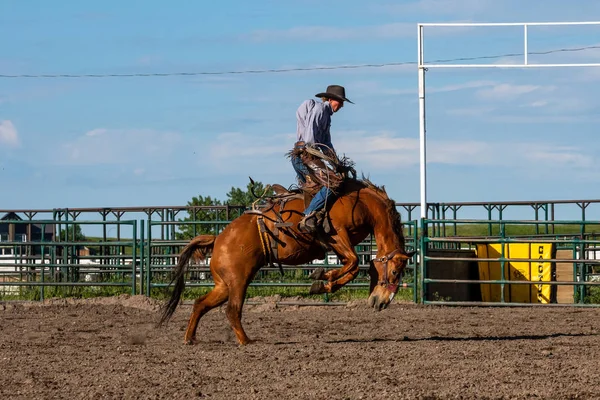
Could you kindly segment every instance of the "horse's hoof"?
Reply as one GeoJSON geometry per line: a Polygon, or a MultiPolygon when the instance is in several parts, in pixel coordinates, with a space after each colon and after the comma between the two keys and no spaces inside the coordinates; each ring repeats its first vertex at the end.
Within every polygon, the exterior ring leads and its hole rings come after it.
{"type": "Polygon", "coordinates": [[[325,272],[324,268],[320,267],[316,269],[309,275],[309,279],[316,280],[323,280],[324,278],[325,272]]]}
{"type": "Polygon", "coordinates": [[[240,347],[245,346],[251,344],[253,344],[257,342],[257,340],[247,339],[246,341],[242,342],[239,343],[240,347]]]}
{"type": "Polygon", "coordinates": [[[195,345],[196,343],[196,339],[193,338],[191,339],[184,340],[184,344],[187,345],[195,345]]]}
{"type": "Polygon", "coordinates": [[[311,295],[318,294],[326,293],[325,286],[322,281],[315,281],[317,282],[313,282],[310,288],[309,293],[311,295]]]}

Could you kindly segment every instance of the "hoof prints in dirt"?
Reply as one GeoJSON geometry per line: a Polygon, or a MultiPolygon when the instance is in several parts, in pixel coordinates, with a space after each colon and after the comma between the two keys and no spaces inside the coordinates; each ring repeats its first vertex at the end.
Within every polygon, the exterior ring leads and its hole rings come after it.
{"type": "Polygon", "coordinates": [[[158,304],[141,297],[134,296],[98,301],[57,301],[49,305],[5,305],[0,317],[0,398],[24,399],[37,398],[145,398],[184,399],[196,397],[227,399],[236,398],[285,399],[328,398],[340,399],[429,398],[567,398],[571,397],[592,398],[597,395],[600,320],[597,309],[460,308],[424,307],[396,303],[380,314],[363,307],[314,307],[250,306],[244,316],[247,332],[257,342],[248,346],[238,347],[222,309],[208,313],[200,323],[196,346],[183,346],[183,335],[191,307],[180,307],[168,325],[157,329],[158,304]]]}

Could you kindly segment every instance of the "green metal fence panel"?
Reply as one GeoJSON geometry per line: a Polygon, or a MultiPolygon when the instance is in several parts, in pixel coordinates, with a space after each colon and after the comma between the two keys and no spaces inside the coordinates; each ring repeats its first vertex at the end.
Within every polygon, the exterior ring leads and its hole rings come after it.
{"type": "MultiPolygon", "coordinates": [[[[539,305],[534,303],[519,303],[505,301],[505,285],[533,285],[536,281],[525,280],[519,281],[507,279],[481,280],[463,279],[439,279],[429,278],[429,264],[434,261],[465,261],[470,259],[436,257],[429,254],[435,249],[451,247],[456,248],[471,248],[476,244],[494,243],[499,244],[524,243],[549,243],[560,249],[572,249],[573,258],[569,260],[552,258],[543,260],[550,263],[564,262],[573,264],[573,281],[544,281],[542,285],[557,286],[566,285],[574,287],[575,306],[598,306],[600,302],[600,257],[595,256],[600,253],[600,240],[595,233],[600,225],[600,221],[571,220],[563,221],[540,221],[506,220],[498,221],[422,219],[421,223],[420,258],[420,283],[421,293],[419,299],[422,304],[467,305],[507,305],[512,306],[539,305]],[[500,286],[500,302],[479,302],[443,300],[428,300],[430,284],[487,284],[500,286]],[[436,233],[430,235],[433,226],[445,226],[449,224],[462,228],[464,232],[472,232],[471,226],[488,227],[492,225],[497,228],[485,235],[471,235],[440,236],[436,233]],[[549,234],[545,227],[553,225],[554,234],[549,234]]],[[[491,261],[500,263],[500,277],[505,277],[508,262],[522,262],[535,263],[540,258],[507,258],[502,244],[500,257],[494,258],[478,258],[477,261],[491,261]]],[[[566,305],[564,304],[550,303],[541,305],[566,305]]]]}
{"type": "Polygon", "coordinates": [[[89,296],[114,294],[115,291],[137,294],[137,275],[139,263],[137,248],[137,220],[111,221],[67,221],[55,219],[49,220],[2,220],[2,225],[9,226],[11,240],[0,240],[0,299],[33,299],[42,301],[49,296],[89,296]],[[107,224],[130,229],[131,238],[115,240],[90,240],[76,237],[76,227],[107,224]],[[15,232],[24,230],[34,234],[18,236],[15,232]]]}
{"type": "MultiPolygon", "coordinates": [[[[178,207],[138,207],[82,209],[24,210],[4,210],[23,214],[29,219],[22,221],[3,220],[0,224],[39,225],[45,222],[53,226],[55,236],[50,240],[33,240],[30,230],[26,236],[9,239],[0,232],[0,298],[11,298],[11,292],[42,299],[55,294],[85,295],[123,293],[157,295],[157,289],[165,288],[180,250],[187,243],[182,228],[191,236],[207,230],[217,234],[232,220],[243,213],[244,206],[183,206],[178,207]],[[92,241],[77,240],[73,226],[85,226],[97,224],[103,233],[92,241]],[[95,254],[83,255],[79,250],[83,246],[96,250],[95,254]],[[49,214],[50,218],[34,219],[41,213],[49,214]],[[202,215],[209,216],[212,221],[195,219],[202,215]],[[116,239],[109,237],[112,231],[116,239]]],[[[443,280],[427,277],[429,265],[441,259],[430,254],[435,249],[472,249],[477,242],[493,241],[507,243],[530,241],[550,241],[559,249],[571,252],[572,258],[566,262],[573,263],[572,281],[550,283],[556,286],[571,286],[575,304],[584,306],[599,302],[600,258],[600,242],[597,234],[599,222],[591,218],[600,207],[600,199],[561,201],[487,202],[481,203],[436,203],[427,205],[432,219],[412,221],[412,213],[420,206],[416,203],[396,203],[399,209],[410,220],[404,223],[408,249],[417,248],[420,252],[410,264],[404,282],[412,291],[412,301],[428,304],[456,304],[448,301],[434,302],[426,299],[427,288],[434,284],[444,284],[443,280]],[[577,208],[581,219],[569,220],[555,219],[564,207],[577,208]],[[466,210],[482,209],[481,219],[458,219],[466,210]],[[528,210],[531,220],[507,219],[515,210],[528,210]]],[[[284,266],[285,277],[276,269],[264,267],[252,284],[252,288],[269,290],[282,295],[305,295],[311,282],[306,278],[315,267],[335,268],[340,265],[330,253],[325,260],[299,266],[284,266]]],[[[350,291],[368,289],[368,262],[377,251],[375,244],[369,239],[355,247],[360,255],[360,276],[347,287],[350,291]]],[[[212,286],[209,265],[194,265],[187,277],[190,287],[205,289],[212,286]]],[[[492,283],[498,287],[527,284],[499,280],[492,283]]],[[[497,260],[504,269],[507,261],[502,255],[497,260]]],[[[449,280],[448,284],[464,282],[464,280],[449,280]]]]}
{"type": "MultiPolygon", "coordinates": [[[[155,296],[153,289],[168,287],[170,281],[171,271],[176,266],[179,252],[188,242],[190,238],[179,240],[156,240],[153,236],[153,231],[161,230],[164,225],[171,226],[183,227],[186,232],[208,232],[214,234],[219,234],[230,221],[225,220],[207,221],[157,221],[149,220],[147,224],[147,255],[145,259],[145,292],[147,296],[155,296]],[[194,226],[194,230],[184,228],[188,226],[194,226]]],[[[292,265],[283,265],[284,276],[281,276],[279,269],[266,266],[261,268],[250,285],[249,296],[254,294],[261,295],[280,294],[288,296],[306,296],[312,282],[308,277],[316,267],[322,267],[326,269],[342,267],[334,253],[328,253],[324,260],[316,260],[310,263],[296,266],[292,265]]],[[[359,276],[351,283],[345,286],[345,290],[368,290],[369,282],[368,269],[370,265],[370,260],[375,257],[377,248],[373,238],[370,237],[355,247],[359,257],[359,276]]],[[[210,257],[204,262],[190,266],[186,278],[186,287],[191,288],[208,288],[214,286],[210,273],[210,257]]],[[[405,230],[411,234],[406,237],[407,250],[416,249],[417,234],[416,221],[405,223],[405,230]]],[[[412,289],[415,299],[417,281],[414,271],[414,263],[410,264],[402,287],[412,289]]],[[[329,296],[323,296],[323,301],[329,301],[329,296]]]]}

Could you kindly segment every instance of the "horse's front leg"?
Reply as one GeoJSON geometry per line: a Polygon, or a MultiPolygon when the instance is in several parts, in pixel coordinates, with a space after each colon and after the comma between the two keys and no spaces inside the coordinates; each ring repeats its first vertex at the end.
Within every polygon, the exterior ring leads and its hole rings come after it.
{"type": "Polygon", "coordinates": [[[335,243],[332,247],[335,252],[344,264],[341,268],[330,270],[326,272],[323,270],[317,270],[311,277],[319,280],[311,286],[310,294],[329,293],[333,293],[349,282],[357,277],[359,270],[358,266],[359,262],[358,257],[349,239],[344,235],[339,235],[335,243]],[[324,285],[320,280],[328,280],[324,285]]]}

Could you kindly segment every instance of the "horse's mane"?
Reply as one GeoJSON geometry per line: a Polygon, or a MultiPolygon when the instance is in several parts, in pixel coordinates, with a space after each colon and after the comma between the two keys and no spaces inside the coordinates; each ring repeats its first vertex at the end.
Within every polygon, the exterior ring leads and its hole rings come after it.
{"type": "Polygon", "coordinates": [[[395,201],[389,198],[384,186],[377,186],[367,178],[363,176],[362,179],[355,179],[355,182],[366,188],[370,189],[382,198],[386,205],[386,209],[389,216],[392,222],[392,229],[400,241],[402,246],[404,246],[405,242],[404,234],[401,220],[401,216],[396,207],[395,201]]]}

